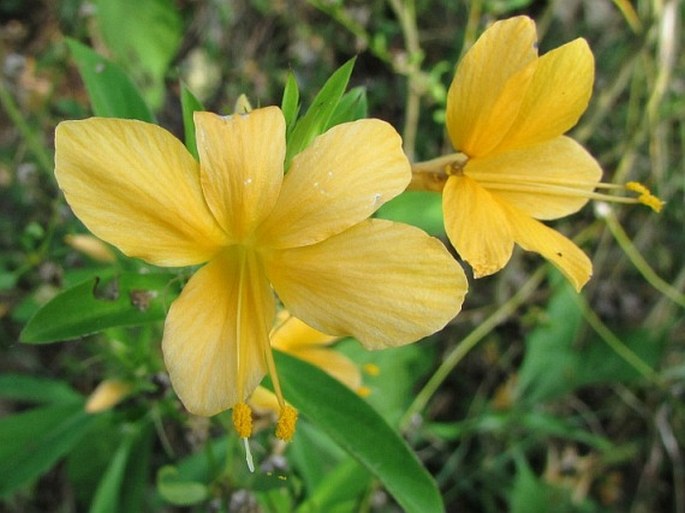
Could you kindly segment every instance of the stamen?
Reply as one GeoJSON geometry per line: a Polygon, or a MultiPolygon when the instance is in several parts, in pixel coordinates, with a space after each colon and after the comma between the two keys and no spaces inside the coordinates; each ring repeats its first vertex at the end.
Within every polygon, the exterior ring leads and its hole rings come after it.
{"type": "MultiPolygon", "coordinates": [[[[272,351],[270,338],[267,329],[261,330],[257,335],[258,340],[261,341],[263,354],[269,376],[270,376],[275,394],[281,409],[276,428],[276,436],[285,441],[290,441],[294,435],[297,418],[297,411],[291,406],[287,404],[284,399],[272,351]]],[[[258,275],[261,262],[255,258],[255,254],[250,254],[247,258],[253,258],[248,265],[245,265],[248,276],[248,280],[255,289],[260,286],[259,275],[258,275]]]]}
{"type": "Polygon", "coordinates": [[[239,402],[233,408],[232,415],[232,419],[235,430],[241,438],[247,438],[251,437],[253,424],[252,419],[252,409],[244,402],[239,402]]]}
{"type": "Polygon", "coordinates": [[[583,198],[613,202],[634,204],[638,202],[637,199],[610,195],[571,187],[567,187],[547,184],[533,183],[525,184],[501,182],[480,182],[487,190],[518,192],[527,192],[542,195],[552,195],[570,197],[583,197],[583,198]]]}
{"type": "Polygon", "coordinates": [[[276,437],[288,443],[292,438],[294,434],[298,416],[297,410],[286,403],[281,409],[277,423],[275,433],[276,437]]]}
{"type": "Polygon", "coordinates": [[[534,181],[522,175],[514,175],[490,173],[477,173],[471,176],[488,190],[531,193],[572,197],[581,197],[589,199],[619,203],[630,204],[641,203],[651,208],[659,213],[665,203],[655,196],[643,185],[637,182],[629,182],[624,185],[599,182],[588,182],[568,180],[564,178],[549,177],[539,181],[534,181]],[[639,194],[638,198],[627,197],[605,194],[591,190],[598,189],[613,190],[617,189],[633,191],[639,194]]]}
{"type": "Polygon", "coordinates": [[[650,192],[649,189],[640,183],[636,182],[629,182],[625,184],[626,189],[639,193],[637,201],[649,207],[654,211],[658,213],[663,208],[664,202],[650,192]]]}

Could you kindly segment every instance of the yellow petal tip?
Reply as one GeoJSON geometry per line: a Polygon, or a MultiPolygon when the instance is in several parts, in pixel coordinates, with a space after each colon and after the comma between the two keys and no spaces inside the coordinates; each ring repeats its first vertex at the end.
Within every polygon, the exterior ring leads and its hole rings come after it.
{"type": "Polygon", "coordinates": [[[131,385],[125,382],[117,380],[105,380],[99,384],[89,397],[84,408],[87,413],[93,414],[102,412],[112,408],[128,396],[132,389],[131,385]]]}
{"type": "Polygon", "coordinates": [[[481,278],[489,276],[499,271],[503,267],[492,263],[471,264],[470,262],[473,272],[474,278],[481,278]]]}

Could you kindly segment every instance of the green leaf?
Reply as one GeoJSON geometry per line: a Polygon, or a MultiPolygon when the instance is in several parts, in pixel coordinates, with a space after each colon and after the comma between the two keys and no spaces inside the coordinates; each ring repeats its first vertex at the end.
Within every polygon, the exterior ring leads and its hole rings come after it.
{"type": "Polygon", "coordinates": [[[185,140],[185,145],[189,152],[199,161],[196,143],[196,139],[195,126],[193,116],[193,112],[205,110],[202,103],[197,99],[184,83],[181,83],[181,100],[185,140]]]}
{"type": "MultiPolygon", "coordinates": [[[[602,383],[627,383],[640,380],[644,377],[611,347],[597,335],[590,338],[586,347],[582,348],[581,356],[582,362],[577,373],[577,382],[579,386],[602,383]]],[[[637,329],[637,330],[621,333],[619,338],[622,344],[649,367],[656,368],[662,359],[665,348],[668,342],[668,336],[656,330],[637,329]]]]}
{"type": "Polygon", "coordinates": [[[161,320],[165,318],[168,307],[179,291],[179,284],[174,274],[166,273],[142,274],[127,272],[112,277],[104,275],[102,279],[92,279],[64,291],[56,296],[39,310],[35,314],[26,325],[20,336],[21,341],[27,343],[45,343],[71,339],[90,334],[115,326],[132,326],[161,320]]]}
{"type": "MultiPolygon", "coordinates": [[[[142,449],[140,442],[145,433],[150,433],[145,421],[143,424],[130,424],[123,426],[124,432],[122,439],[98,485],[93,501],[90,506],[89,513],[116,513],[120,511],[137,511],[141,508],[134,509],[123,508],[119,505],[125,501],[130,505],[130,490],[125,490],[125,483],[131,484],[132,473],[142,477],[135,464],[140,454],[136,449],[142,449]]],[[[133,495],[140,495],[135,490],[133,495]]]]}
{"type": "Polygon", "coordinates": [[[577,441],[602,451],[609,452],[616,452],[616,447],[605,437],[586,431],[583,425],[584,420],[567,416],[559,418],[533,408],[529,412],[524,408],[516,408],[502,412],[484,412],[475,417],[458,422],[440,423],[429,423],[425,425],[426,432],[445,441],[454,441],[469,437],[486,435],[505,436],[511,433],[519,433],[524,432],[535,439],[542,439],[551,438],[577,441]]]}
{"type": "Polygon", "coordinates": [[[100,55],[88,47],[72,39],[67,39],[67,44],[76,63],[89,95],[94,114],[98,116],[134,119],[150,122],[154,122],[154,117],[135,86],[121,68],[100,55]]]}
{"type": "Polygon", "coordinates": [[[44,403],[67,402],[80,400],[81,396],[76,392],[66,383],[61,381],[27,375],[11,374],[0,375],[0,397],[13,400],[24,401],[35,403],[44,403]]]}
{"type": "Polygon", "coordinates": [[[97,22],[105,43],[113,55],[114,60],[123,66],[141,89],[148,101],[155,109],[161,107],[164,96],[164,79],[170,63],[175,56],[183,35],[183,29],[181,16],[173,0],[96,0],[97,22]]]}
{"type": "Polygon", "coordinates": [[[440,194],[428,191],[406,191],[380,207],[376,214],[377,217],[408,224],[419,227],[431,235],[438,237],[445,235],[442,208],[442,198],[440,194]]]}
{"type": "Polygon", "coordinates": [[[575,291],[563,281],[558,283],[556,290],[549,303],[544,317],[526,339],[526,353],[518,376],[517,387],[517,395],[525,402],[531,404],[561,396],[571,391],[576,387],[578,370],[581,364],[580,354],[574,346],[582,321],[582,313],[574,299],[575,291]]]}
{"type": "Polygon", "coordinates": [[[517,471],[513,489],[510,499],[510,511],[513,513],[523,513],[549,511],[553,510],[551,487],[539,481],[523,458],[519,456],[516,460],[517,471]]]}
{"type": "Polygon", "coordinates": [[[321,476],[321,481],[317,487],[308,494],[308,499],[297,509],[297,513],[333,512],[340,508],[345,511],[357,511],[360,498],[368,488],[370,483],[370,475],[355,459],[348,458],[333,469],[321,476]]]}
{"type": "Polygon", "coordinates": [[[152,451],[156,440],[155,426],[149,417],[144,417],[136,426],[138,432],[134,438],[130,452],[134,457],[128,459],[121,488],[119,503],[119,511],[126,513],[140,511],[145,511],[143,506],[148,487],[150,473],[152,451]]]}
{"type": "MultiPolygon", "coordinates": [[[[582,308],[575,292],[565,280],[560,279],[538,326],[531,332],[526,341],[526,353],[518,376],[517,395],[524,403],[531,404],[561,396],[587,385],[601,383],[626,383],[644,378],[636,369],[602,339],[592,332],[579,339],[579,334],[584,321],[582,308]]],[[[620,344],[648,366],[654,368],[661,359],[667,338],[658,330],[648,333],[644,329],[623,333],[618,337],[620,344]]]]}
{"type": "Polygon", "coordinates": [[[286,123],[287,133],[290,133],[296,120],[300,105],[299,102],[299,89],[294,74],[290,71],[287,78],[281,103],[281,107],[286,123]]]}
{"type": "Polygon", "coordinates": [[[286,169],[288,169],[291,159],[309,145],[314,138],[324,132],[343,95],[349,81],[355,60],[353,57],[331,75],[314,99],[310,107],[295,125],[288,140],[286,155],[286,169]]]}
{"type": "Polygon", "coordinates": [[[115,452],[104,474],[101,479],[88,513],[116,513],[119,509],[119,498],[127,464],[135,440],[139,433],[137,429],[132,426],[125,426],[128,430],[118,448],[115,452]]]}
{"type": "Polygon", "coordinates": [[[207,486],[202,483],[193,481],[188,481],[183,479],[176,468],[168,465],[163,467],[158,471],[157,478],[157,489],[161,496],[167,501],[172,504],[180,506],[186,506],[196,504],[202,502],[210,495],[207,486]]]}
{"type": "Polygon", "coordinates": [[[306,488],[310,491],[316,489],[325,478],[344,460],[350,458],[348,454],[344,451],[324,432],[311,423],[308,418],[304,418],[297,424],[297,433],[289,447],[289,460],[301,478],[306,488]]]}
{"type": "Polygon", "coordinates": [[[82,400],[77,402],[61,403],[35,409],[5,418],[0,421],[0,496],[5,496],[44,473],[75,446],[88,430],[95,417],[84,412],[82,400]]]}
{"type": "Polygon", "coordinates": [[[342,123],[354,121],[367,117],[368,105],[365,88],[360,86],[352,89],[343,95],[335,110],[326,126],[326,130],[332,127],[342,123]]]}
{"type": "Polygon", "coordinates": [[[275,355],[285,397],[313,422],[380,480],[387,490],[408,513],[440,512],[445,510],[435,482],[403,439],[360,397],[321,370],[286,354],[277,351],[275,355]]]}
{"type": "Polygon", "coordinates": [[[364,385],[371,389],[371,394],[364,399],[391,425],[398,425],[410,404],[413,398],[413,393],[419,383],[428,378],[428,374],[435,368],[436,350],[432,340],[425,340],[420,344],[409,344],[401,347],[389,348],[382,351],[368,351],[354,339],[348,339],[337,344],[336,349],[349,356],[360,365],[371,364],[377,367],[379,371],[379,376],[364,373],[364,385]]]}

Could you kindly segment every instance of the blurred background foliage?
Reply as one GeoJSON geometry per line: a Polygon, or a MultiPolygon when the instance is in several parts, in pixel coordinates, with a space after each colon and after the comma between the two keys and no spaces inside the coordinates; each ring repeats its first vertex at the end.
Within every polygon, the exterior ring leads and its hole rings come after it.
{"type": "MultiPolygon", "coordinates": [[[[279,104],[289,71],[294,72],[305,106],[335,69],[357,55],[350,85],[366,98],[369,115],[390,121],[404,135],[407,153],[418,160],[437,157],[447,146],[443,125],[446,90],[458,58],[491,20],[523,13],[537,20],[541,52],[580,36],[588,40],[596,58],[595,94],[587,112],[572,134],[598,158],[605,171],[604,181],[641,180],[668,203],[659,216],[644,208],[591,206],[555,225],[575,238],[592,255],[595,276],[580,296],[574,293],[538,257],[518,252],[501,274],[472,282],[464,311],[442,332],[416,345],[369,354],[348,339],[336,346],[364,368],[369,403],[406,438],[435,479],[448,511],[685,512],[685,324],[683,319],[685,272],[685,156],[685,61],[681,31],[685,7],[678,0],[470,0],[305,1],[221,0],[2,0],[0,8],[0,410],[0,511],[23,512],[207,511],[328,512],[401,510],[374,479],[305,417],[291,446],[276,445],[267,431],[256,435],[254,451],[262,472],[248,474],[237,438],[226,435],[230,417],[192,418],[184,413],[168,384],[159,353],[160,324],[110,329],[97,335],[61,344],[35,346],[19,343],[19,333],[37,309],[57,293],[99,273],[136,271],[145,266],[114,253],[96,254],[69,237],[85,231],[66,207],[52,175],[53,132],[58,121],[91,115],[89,93],[74,59],[89,47],[119,66],[145,98],[144,114],[183,138],[182,83],[211,111],[229,114],[241,93],[255,106],[279,104]],[[96,414],[86,413],[83,402],[101,382],[128,384],[120,405],[96,414]]],[[[382,209],[381,216],[405,220],[443,237],[439,197],[430,193],[407,193],[382,209]]]]}

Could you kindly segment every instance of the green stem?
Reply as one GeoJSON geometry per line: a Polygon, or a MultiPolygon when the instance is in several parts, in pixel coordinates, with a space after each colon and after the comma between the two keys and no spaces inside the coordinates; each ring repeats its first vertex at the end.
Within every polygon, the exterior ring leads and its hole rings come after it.
{"type": "Polygon", "coordinates": [[[29,148],[34,155],[40,167],[46,174],[51,175],[54,168],[52,158],[45,149],[41,141],[37,138],[9,92],[6,84],[0,80],[0,103],[10,119],[21,135],[29,148]]]}
{"type": "Polygon", "coordinates": [[[585,319],[592,328],[609,347],[618,355],[644,377],[653,383],[658,385],[660,382],[658,374],[634,352],[621,341],[602,321],[590,307],[582,295],[576,295],[575,299],[582,312],[585,319]]]}
{"type": "Polygon", "coordinates": [[[405,122],[403,132],[404,151],[411,160],[414,156],[420,111],[420,99],[422,92],[420,65],[423,57],[419,40],[418,28],[416,20],[416,10],[414,0],[389,0],[390,5],[399,20],[408,56],[407,69],[407,99],[405,109],[405,122]]]}
{"type": "Polygon", "coordinates": [[[607,208],[607,212],[602,216],[612,235],[631,262],[649,284],[671,300],[682,307],[685,307],[685,295],[681,293],[664,280],[655,272],[632,242],[620,224],[611,210],[607,208]]]}

